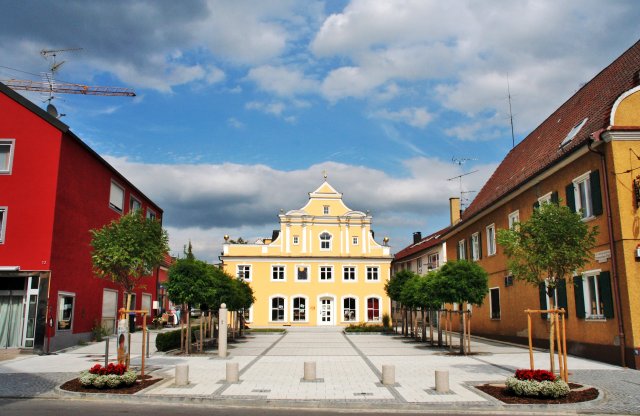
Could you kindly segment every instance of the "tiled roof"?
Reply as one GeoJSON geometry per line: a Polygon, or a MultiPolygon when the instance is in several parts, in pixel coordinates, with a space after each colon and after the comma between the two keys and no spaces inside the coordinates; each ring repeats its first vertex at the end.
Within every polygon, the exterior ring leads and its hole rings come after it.
{"type": "Polygon", "coordinates": [[[402,260],[411,256],[421,251],[426,250],[444,242],[440,237],[449,227],[446,228],[438,231],[426,237],[422,238],[419,242],[411,244],[400,251],[394,255],[394,261],[402,260]]]}
{"type": "Polygon", "coordinates": [[[507,155],[467,209],[463,212],[462,221],[469,219],[519,187],[525,182],[561,160],[588,142],[590,134],[609,126],[610,111],[616,99],[624,92],[634,87],[637,83],[637,74],[640,69],[640,40],[581,88],[513,149],[507,155]],[[560,145],[571,130],[586,118],[586,122],[575,137],[561,149],[560,145]]]}

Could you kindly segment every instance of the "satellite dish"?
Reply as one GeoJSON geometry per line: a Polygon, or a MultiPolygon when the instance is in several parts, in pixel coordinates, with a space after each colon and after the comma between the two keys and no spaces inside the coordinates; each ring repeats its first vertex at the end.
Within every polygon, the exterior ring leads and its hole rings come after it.
{"type": "Polygon", "coordinates": [[[46,108],[46,111],[52,116],[56,118],[60,117],[59,116],[59,114],[55,106],[49,103],[46,108]]]}

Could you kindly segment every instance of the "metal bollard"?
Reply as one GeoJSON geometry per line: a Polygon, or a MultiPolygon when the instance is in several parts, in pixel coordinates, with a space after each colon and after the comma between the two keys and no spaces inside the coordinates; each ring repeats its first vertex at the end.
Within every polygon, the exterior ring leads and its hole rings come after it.
{"type": "Polygon", "coordinates": [[[226,381],[229,383],[235,383],[239,382],[239,364],[237,363],[226,363],[226,381]]]}
{"type": "Polygon", "coordinates": [[[149,348],[150,340],[150,331],[147,330],[146,332],[147,334],[146,351],[146,358],[149,358],[150,354],[149,356],[150,346],[149,348]]]}
{"type": "Polygon", "coordinates": [[[306,381],[315,381],[316,379],[316,362],[306,361],[304,363],[304,378],[302,378],[306,381]]]}
{"type": "Polygon", "coordinates": [[[108,365],[109,351],[109,344],[110,338],[111,337],[107,336],[105,338],[105,362],[104,367],[107,367],[108,365]]]}
{"type": "Polygon", "coordinates": [[[449,371],[439,370],[435,370],[435,378],[436,392],[442,393],[446,393],[450,391],[449,384],[449,371]]]}
{"type": "Polygon", "coordinates": [[[395,383],[395,366],[393,365],[382,365],[382,384],[385,385],[394,385],[395,383]]]}
{"type": "Polygon", "coordinates": [[[189,369],[188,364],[176,364],[175,369],[175,385],[178,386],[185,386],[189,384],[188,375],[189,369]]]}

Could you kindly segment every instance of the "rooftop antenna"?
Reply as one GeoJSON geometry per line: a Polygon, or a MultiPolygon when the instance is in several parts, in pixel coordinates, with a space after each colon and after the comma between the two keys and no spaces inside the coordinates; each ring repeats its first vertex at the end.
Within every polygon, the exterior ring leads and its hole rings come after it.
{"type": "Polygon", "coordinates": [[[510,91],[509,75],[507,72],[507,80],[508,94],[509,112],[510,124],[511,128],[512,142],[512,148],[515,147],[514,125],[513,122],[512,103],[510,91]]]}
{"type": "Polygon", "coordinates": [[[468,161],[475,161],[479,160],[476,158],[458,157],[454,156],[453,158],[452,156],[452,163],[456,164],[459,166],[461,166],[468,161]]]}
{"type": "MultiPolygon", "coordinates": [[[[48,102],[48,111],[52,114],[51,108],[55,109],[51,103],[54,98],[53,92],[56,88],[55,77],[58,71],[66,61],[57,62],[57,55],[62,52],[70,52],[82,50],[82,48],[66,48],[62,49],[43,49],[39,52],[43,58],[51,62],[49,67],[49,71],[41,73],[43,84],[48,85],[49,87],[48,91],[42,91],[42,93],[49,96],[44,100],[48,102]]],[[[56,115],[55,117],[58,117],[57,112],[55,111],[56,115]]]]}
{"type": "Polygon", "coordinates": [[[465,209],[463,207],[467,205],[470,201],[468,197],[464,196],[468,194],[476,193],[478,191],[461,191],[461,209],[465,209]]]}
{"type": "Polygon", "coordinates": [[[474,191],[464,191],[463,193],[462,182],[462,177],[478,172],[478,170],[474,170],[451,178],[448,178],[447,181],[451,181],[457,179],[459,180],[459,187],[460,197],[461,203],[463,198],[463,194],[467,193],[476,192],[474,191]]]}

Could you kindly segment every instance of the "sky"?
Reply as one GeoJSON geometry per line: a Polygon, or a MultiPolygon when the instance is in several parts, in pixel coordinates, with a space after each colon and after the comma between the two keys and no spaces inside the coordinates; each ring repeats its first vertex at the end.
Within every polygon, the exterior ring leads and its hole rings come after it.
{"type": "MultiPolygon", "coordinates": [[[[449,197],[461,196],[467,206],[509,150],[590,79],[640,38],[640,8],[635,0],[461,0],[243,1],[193,0],[177,1],[0,1],[0,79],[39,79],[51,63],[40,55],[42,49],[83,48],[58,54],[57,61],[65,61],[56,74],[57,81],[134,88],[135,98],[61,95],[52,101],[73,131],[164,209],[163,224],[169,233],[172,254],[179,254],[190,239],[197,257],[216,263],[225,234],[250,240],[268,236],[279,227],[277,213],[304,206],[310,193],[323,183],[323,171],[351,209],[371,212],[377,241],[388,235],[394,253],[411,243],[413,231],[421,231],[424,236],[449,225],[449,197]]],[[[22,93],[44,108],[47,98],[36,93],[22,93]]]]}

